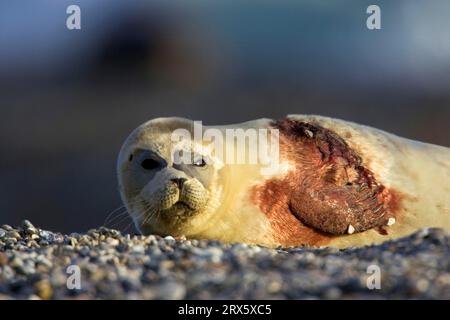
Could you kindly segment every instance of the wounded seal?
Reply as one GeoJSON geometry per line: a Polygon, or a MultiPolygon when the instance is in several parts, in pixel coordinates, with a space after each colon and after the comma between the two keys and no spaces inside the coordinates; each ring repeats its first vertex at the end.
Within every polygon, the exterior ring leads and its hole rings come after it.
{"type": "MultiPolygon", "coordinates": [[[[281,120],[262,119],[226,126],[203,126],[202,132],[213,131],[227,137],[228,130],[262,130],[277,138],[278,152],[268,153],[268,160],[277,163],[276,170],[264,171],[262,162],[245,161],[238,163],[227,161],[228,155],[244,145],[251,149],[250,142],[239,146],[234,139],[214,139],[215,146],[225,146],[221,157],[210,151],[211,140],[188,140],[181,144],[172,138],[178,129],[194,136],[195,122],[180,118],[158,118],[141,125],[127,138],[119,154],[117,169],[121,196],[138,229],[145,234],[150,233],[266,245],[271,247],[304,245],[341,247],[367,245],[410,234],[422,227],[437,227],[450,229],[450,149],[406,139],[372,128],[337,119],[308,115],[293,115],[281,120]],[[180,162],[175,159],[184,153],[189,153],[191,162],[180,162]]],[[[258,160],[263,156],[258,152],[258,160]]]]}

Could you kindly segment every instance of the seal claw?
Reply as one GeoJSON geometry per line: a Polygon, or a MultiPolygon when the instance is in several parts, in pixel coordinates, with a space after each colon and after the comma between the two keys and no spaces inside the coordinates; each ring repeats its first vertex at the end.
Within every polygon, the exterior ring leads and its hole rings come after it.
{"type": "Polygon", "coordinates": [[[387,226],[391,226],[395,224],[396,223],[396,219],[392,217],[388,219],[387,226]]]}
{"type": "Polygon", "coordinates": [[[349,234],[353,234],[355,232],[355,228],[350,224],[348,227],[347,232],[349,234]]]}

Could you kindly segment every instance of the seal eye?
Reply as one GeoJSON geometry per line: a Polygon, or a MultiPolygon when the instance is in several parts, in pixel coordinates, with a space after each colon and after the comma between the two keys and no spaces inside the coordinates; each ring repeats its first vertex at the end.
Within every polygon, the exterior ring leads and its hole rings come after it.
{"type": "Polygon", "coordinates": [[[195,161],[194,161],[193,165],[198,167],[202,167],[206,166],[206,163],[203,157],[199,159],[195,161]]]}
{"type": "Polygon", "coordinates": [[[151,170],[156,168],[160,166],[159,162],[153,159],[144,159],[141,163],[142,168],[146,169],[147,170],[151,170]]]}

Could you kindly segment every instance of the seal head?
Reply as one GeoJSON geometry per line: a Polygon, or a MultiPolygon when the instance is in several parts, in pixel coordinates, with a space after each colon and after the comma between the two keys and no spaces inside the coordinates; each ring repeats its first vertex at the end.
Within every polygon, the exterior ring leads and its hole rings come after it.
{"type": "Polygon", "coordinates": [[[118,173],[121,196],[138,230],[145,234],[153,233],[163,235],[186,235],[200,230],[209,212],[213,211],[218,194],[217,181],[217,168],[210,159],[206,159],[207,155],[196,151],[198,148],[194,144],[179,146],[175,146],[171,141],[171,135],[173,131],[182,128],[191,131],[192,121],[177,118],[152,120],[139,127],[129,136],[121,150],[118,163],[118,173]],[[190,152],[193,161],[189,163],[177,163],[176,156],[184,152],[190,152]],[[196,218],[201,215],[201,219],[196,218]]]}

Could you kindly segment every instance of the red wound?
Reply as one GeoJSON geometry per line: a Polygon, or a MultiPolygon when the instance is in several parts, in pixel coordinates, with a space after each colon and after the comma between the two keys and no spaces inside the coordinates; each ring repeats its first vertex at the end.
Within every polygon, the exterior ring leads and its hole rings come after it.
{"type": "Polygon", "coordinates": [[[272,216],[271,220],[290,220],[285,215],[291,215],[300,221],[304,226],[308,226],[321,233],[336,235],[363,231],[374,228],[381,230],[386,223],[389,217],[395,217],[394,213],[399,197],[376,180],[374,174],[364,166],[361,158],[339,135],[323,127],[313,124],[286,118],[280,121],[274,122],[273,126],[280,131],[280,153],[281,157],[295,164],[295,169],[282,177],[268,180],[262,185],[256,187],[253,199],[263,212],[272,216]],[[274,213],[273,206],[268,206],[267,203],[274,203],[283,210],[274,213]],[[278,201],[268,199],[273,199],[278,196],[278,201]]]}

